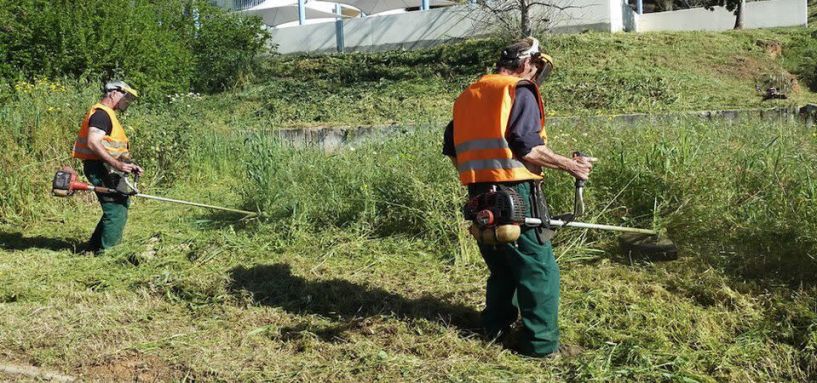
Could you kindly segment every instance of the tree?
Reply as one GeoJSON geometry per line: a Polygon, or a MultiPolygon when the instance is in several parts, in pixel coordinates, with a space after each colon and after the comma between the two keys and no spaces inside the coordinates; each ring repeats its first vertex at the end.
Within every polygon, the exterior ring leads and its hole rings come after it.
{"type": "Polygon", "coordinates": [[[568,5],[570,1],[556,0],[551,0],[547,1],[539,0],[476,0],[482,10],[487,11],[488,15],[494,20],[499,22],[505,30],[518,37],[524,37],[532,35],[534,30],[545,29],[551,21],[551,17],[556,12],[579,7],[568,5]]]}
{"type": "Polygon", "coordinates": [[[705,8],[713,12],[715,7],[725,7],[729,11],[733,11],[736,18],[734,29],[743,29],[743,11],[745,4],[745,0],[706,0],[704,7],[705,8]]]}

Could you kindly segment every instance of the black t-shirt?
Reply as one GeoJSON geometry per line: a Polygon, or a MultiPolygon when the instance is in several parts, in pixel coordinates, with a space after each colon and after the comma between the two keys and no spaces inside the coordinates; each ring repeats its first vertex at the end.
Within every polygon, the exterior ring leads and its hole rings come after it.
{"type": "MultiPolygon", "coordinates": [[[[535,146],[543,145],[544,141],[539,134],[541,128],[539,104],[533,89],[529,86],[522,85],[517,87],[516,92],[516,96],[510,113],[506,135],[507,140],[510,148],[516,157],[521,158],[528,154],[535,146]]],[[[456,154],[453,137],[453,121],[447,125],[444,135],[443,154],[449,156],[455,157],[456,154]]]]}
{"type": "Polygon", "coordinates": [[[110,135],[112,131],[112,122],[108,114],[104,110],[97,109],[92,115],[89,121],[89,127],[94,127],[104,131],[106,135],[110,135]]]}

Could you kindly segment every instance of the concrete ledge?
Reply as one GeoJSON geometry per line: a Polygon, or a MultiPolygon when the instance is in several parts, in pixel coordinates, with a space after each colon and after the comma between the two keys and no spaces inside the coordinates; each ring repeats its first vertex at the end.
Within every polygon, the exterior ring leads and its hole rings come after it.
{"type": "MultiPolygon", "coordinates": [[[[625,127],[637,127],[643,124],[669,122],[679,119],[697,118],[709,121],[721,121],[732,122],[748,120],[777,121],[802,121],[811,127],[817,119],[817,105],[812,104],[801,107],[796,106],[761,109],[698,111],[657,114],[631,114],[548,118],[548,126],[554,127],[581,126],[604,124],[619,124],[625,127]]],[[[286,142],[290,143],[297,147],[314,146],[328,152],[335,151],[349,145],[357,144],[364,140],[382,138],[411,131],[415,126],[390,125],[384,126],[336,127],[326,127],[291,129],[286,129],[270,131],[286,142]]],[[[444,126],[440,126],[441,135],[444,126]]]]}

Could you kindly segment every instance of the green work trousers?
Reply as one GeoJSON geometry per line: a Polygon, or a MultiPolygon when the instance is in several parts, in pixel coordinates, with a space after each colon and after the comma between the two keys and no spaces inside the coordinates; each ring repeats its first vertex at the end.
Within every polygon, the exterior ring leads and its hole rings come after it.
{"type": "MultiPolygon", "coordinates": [[[[558,311],[560,288],[560,272],[554,256],[550,241],[539,242],[535,229],[523,227],[520,238],[515,243],[495,245],[479,245],[480,251],[490,272],[487,282],[486,295],[486,306],[482,313],[483,325],[489,336],[493,337],[507,332],[521,312],[523,333],[517,346],[522,354],[533,356],[543,356],[555,352],[559,345],[558,311]]],[[[529,202],[533,187],[530,182],[502,183],[514,189],[525,200],[529,202]]],[[[469,195],[475,196],[490,189],[490,184],[471,184],[469,188],[469,195]]],[[[531,217],[530,203],[526,216],[531,217]]]]}
{"type": "MultiPolygon", "coordinates": [[[[103,214],[94,231],[89,242],[88,248],[90,251],[99,252],[104,251],[116,245],[121,241],[128,216],[129,200],[128,196],[116,195],[96,194],[102,209],[103,214]]],[[[85,174],[88,179],[93,185],[111,188],[115,188],[107,169],[104,166],[102,161],[85,160],[83,166],[85,174]]]]}

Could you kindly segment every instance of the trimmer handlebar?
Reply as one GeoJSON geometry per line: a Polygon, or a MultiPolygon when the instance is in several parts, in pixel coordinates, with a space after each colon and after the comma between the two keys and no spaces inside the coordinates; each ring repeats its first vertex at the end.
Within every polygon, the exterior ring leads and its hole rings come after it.
{"type": "MultiPolygon", "coordinates": [[[[573,218],[581,216],[584,212],[583,189],[587,180],[576,178],[575,182],[574,205],[573,218]]],[[[571,154],[574,159],[578,157],[587,157],[587,155],[579,151],[576,151],[571,154]]]]}

